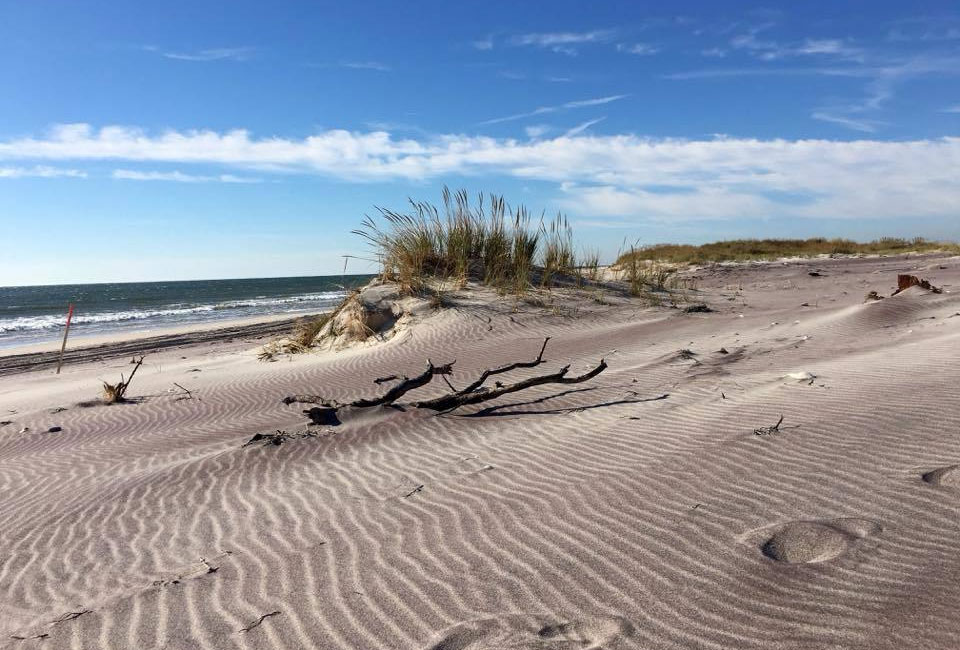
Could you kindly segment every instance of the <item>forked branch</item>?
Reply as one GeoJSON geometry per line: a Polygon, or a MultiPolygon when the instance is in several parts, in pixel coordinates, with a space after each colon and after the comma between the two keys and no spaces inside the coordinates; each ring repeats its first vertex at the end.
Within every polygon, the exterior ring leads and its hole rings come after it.
{"type": "Polygon", "coordinates": [[[345,404],[316,395],[294,395],[283,398],[284,404],[301,403],[318,404],[334,411],[345,406],[361,408],[393,404],[408,392],[427,385],[437,376],[442,376],[450,389],[448,394],[436,398],[412,402],[409,406],[437,411],[445,411],[468,405],[481,403],[496,399],[504,395],[547,384],[574,384],[587,381],[597,376],[609,366],[602,358],[598,365],[584,374],[574,377],[568,377],[569,365],[556,372],[529,378],[510,384],[497,383],[495,388],[485,387],[484,383],[492,376],[506,373],[516,369],[537,367],[543,363],[543,356],[550,337],[546,337],[536,358],[531,361],[516,362],[484,371],[479,378],[461,390],[457,390],[447,379],[455,362],[436,366],[429,359],[425,372],[412,378],[394,375],[374,379],[376,384],[398,381],[397,385],[378,397],[358,399],[345,404]]]}

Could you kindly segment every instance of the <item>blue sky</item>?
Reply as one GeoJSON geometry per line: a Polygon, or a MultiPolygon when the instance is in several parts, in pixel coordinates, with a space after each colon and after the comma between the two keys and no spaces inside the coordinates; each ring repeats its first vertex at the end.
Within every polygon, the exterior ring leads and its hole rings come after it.
{"type": "Polygon", "coordinates": [[[752,4],[728,2],[230,2],[35,2],[0,2],[0,218],[3,234],[0,285],[100,281],[338,274],[344,254],[364,254],[364,244],[350,232],[375,205],[402,208],[407,198],[438,200],[441,186],[505,194],[508,202],[571,217],[580,241],[611,258],[624,242],[705,241],[732,237],[829,235],[868,238],[888,234],[960,239],[960,10],[954,2],[821,2],[752,4]]]}

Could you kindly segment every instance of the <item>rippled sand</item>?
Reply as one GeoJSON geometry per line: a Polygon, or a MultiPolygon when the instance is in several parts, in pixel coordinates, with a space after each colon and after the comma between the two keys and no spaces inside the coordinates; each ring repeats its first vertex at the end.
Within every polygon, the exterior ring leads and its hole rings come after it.
{"type": "Polygon", "coordinates": [[[78,407],[129,368],[126,359],[71,365],[58,379],[48,370],[0,377],[0,440],[0,648],[314,648],[466,650],[608,648],[958,648],[960,640],[960,314],[960,258],[925,256],[721,267],[698,271],[700,291],[712,314],[657,308],[608,295],[608,306],[585,298],[580,308],[489,309],[471,296],[383,346],[262,364],[249,344],[204,344],[149,355],[131,390],[141,401],[119,406],[78,407]],[[485,367],[533,357],[545,335],[552,337],[543,369],[587,369],[604,356],[611,368],[590,383],[528,391],[448,415],[379,410],[278,446],[241,446],[256,432],[305,429],[301,406],[281,404],[284,394],[321,392],[339,400],[377,392],[372,378],[457,358],[452,383],[464,385],[485,367]],[[942,295],[911,289],[894,298],[863,304],[867,290],[889,295],[899,271],[916,273],[945,288],[942,295]]]}

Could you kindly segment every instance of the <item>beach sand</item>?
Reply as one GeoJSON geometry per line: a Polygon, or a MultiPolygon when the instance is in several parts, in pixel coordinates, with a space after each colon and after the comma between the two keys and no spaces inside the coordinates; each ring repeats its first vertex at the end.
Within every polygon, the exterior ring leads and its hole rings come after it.
{"type": "MultiPolygon", "coordinates": [[[[483,292],[450,295],[451,306],[382,345],[257,361],[257,339],[209,337],[149,353],[130,389],[130,404],[78,406],[98,395],[101,383],[129,373],[132,347],[118,355],[75,356],[58,377],[50,368],[0,375],[0,447],[0,648],[128,648],[132,649],[311,648],[450,650],[617,648],[960,648],[960,279],[960,257],[923,256],[713,266],[696,270],[696,297],[715,311],[697,314],[614,295],[508,308],[484,305],[483,292]],[[591,382],[570,386],[543,386],[443,415],[418,410],[372,409],[279,445],[243,445],[257,432],[308,430],[302,406],[280,402],[291,393],[321,393],[339,401],[378,393],[371,379],[456,359],[451,383],[462,387],[485,368],[535,357],[544,336],[552,336],[542,368],[516,371],[519,378],[570,365],[576,374],[606,358],[610,368],[591,382]],[[868,290],[889,296],[900,273],[913,273],[945,289],[940,295],[916,288],[882,301],[863,303],[868,290]]],[[[435,396],[444,390],[438,381],[418,393],[435,396]]]]}

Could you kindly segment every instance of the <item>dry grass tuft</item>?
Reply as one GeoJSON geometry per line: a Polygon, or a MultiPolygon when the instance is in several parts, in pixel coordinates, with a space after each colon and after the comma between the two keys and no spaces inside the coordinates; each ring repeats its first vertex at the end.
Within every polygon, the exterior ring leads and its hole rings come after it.
{"type": "MultiPolygon", "coordinates": [[[[442,210],[428,203],[410,201],[411,210],[404,213],[378,207],[379,218],[365,217],[360,229],[353,231],[369,241],[381,263],[383,279],[397,283],[406,294],[426,293],[436,279],[459,287],[472,280],[484,283],[501,291],[522,295],[537,279],[542,287],[552,287],[558,277],[576,275],[578,266],[574,251],[572,231],[566,217],[559,215],[547,224],[542,217],[535,221],[524,205],[511,210],[501,195],[479,196],[474,207],[464,189],[454,193],[444,188],[442,210]]],[[[586,266],[593,266],[595,276],[600,256],[591,253],[586,266]]]]}
{"type": "Polygon", "coordinates": [[[617,265],[625,265],[632,259],[643,261],[692,264],[710,262],[759,260],[786,257],[810,257],[820,255],[891,254],[910,252],[948,251],[960,253],[960,244],[931,241],[921,238],[908,239],[887,237],[864,243],[860,243],[845,239],[821,238],[804,239],[754,239],[722,241],[702,245],[660,244],[632,249],[620,255],[617,265]]]}

